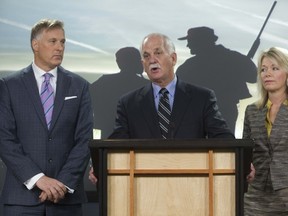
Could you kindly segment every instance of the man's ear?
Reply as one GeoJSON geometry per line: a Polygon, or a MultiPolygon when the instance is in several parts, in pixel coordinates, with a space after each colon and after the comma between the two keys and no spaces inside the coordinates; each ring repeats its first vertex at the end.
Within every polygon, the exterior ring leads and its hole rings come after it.
{"type": "Polygon", "coordinates": [[[34,52],[37,51],[38,51],[39,43],[38,45],[39,41],[35,39],[33,39],[32,42],[32,47],[34,52]]]}
{"type": "Polygon", "coordinates": [[[171,54],[172,62],[173,62],[173,66],[175,66],[177,62],[177,54],[175,52],[171,54]]]}

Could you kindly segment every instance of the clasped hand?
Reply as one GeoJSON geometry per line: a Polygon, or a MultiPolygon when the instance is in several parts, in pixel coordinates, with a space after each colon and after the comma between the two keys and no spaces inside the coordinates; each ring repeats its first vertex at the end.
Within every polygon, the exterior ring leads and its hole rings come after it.
{"type": "Polygon", "coordinates": [[[256,171],[253,164],[251,162],[250,167],[250,172],[246,177],[247,182],[250,183],[254,180],[256,171]]]}
{"type": "Polygon", "coordinates": [[[67,193],[67,189],[65,185],[61,182],[55,179],[46,176],[42,176],[36,183],[36,186],[42,191],[39,197],[40,202],[44,202],[44,201],[48,200],[54,203],[58,203],[60,200],[64,198],[66,193],[67,193]]]}

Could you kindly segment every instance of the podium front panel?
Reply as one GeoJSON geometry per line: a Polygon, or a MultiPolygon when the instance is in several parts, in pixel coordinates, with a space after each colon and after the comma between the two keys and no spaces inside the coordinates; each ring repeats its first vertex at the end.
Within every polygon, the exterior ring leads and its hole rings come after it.
{"type": "Polygon", "coordinates": [[[183,151],[178,150],[174,151],[161,150],[147,151],[143,150],[131,151],[114,151],[108,151],[107,157],[108,189],[107,200],[108,198],[107,208],[108,216],[146,216],[150,215],[165,216],[173,215],[186,216],[209,216],[213,215],[218,216],[231,216],[235,215],[235,153],[226,150],[218,151],[198,151],[187,150],[183,151]]]}
{"type": "Polygon", "coordinates": [[[250,171],[250,165],[252,158],[253,141],[248,139],[192,139],[184,140],[166,139],[168,140],[123,139],[119,140],[94,140],[89,143],[95,175],[98,176],[97,189],[99,204],[99,216],[149,216],[153,215],[162,216],[188,216],[244,216],[244,193],[247,189],[246,176],[250,171]]]}

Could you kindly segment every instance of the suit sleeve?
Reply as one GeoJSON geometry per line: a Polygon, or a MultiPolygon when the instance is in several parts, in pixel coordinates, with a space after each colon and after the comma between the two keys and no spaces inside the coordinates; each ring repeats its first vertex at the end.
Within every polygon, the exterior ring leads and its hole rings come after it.
{"type": "Polygon", "coordinates": [[[251,131],[250,128],[249,120],[248,115],[248,106],[245,111],[244,121],[243,132],[242,138],[244,139],[248,139],[251,138],[250,131],[251,131]]]}
{"type": "Polygon", "coordinates": [[[93,114],[88,82],[86,82],[83,88],[81,99],[78,112],[77,121],[74,134],[74,144],[65,163],[57,177],[58,181],[59,180],[69,187],[69,188],[76,189],[79,184],[83,179],[84,174],[90,157],[89,147],[89,143],[93,136],[93,114]]]}
{"type": "Polygon", "coordinates": [[[222,116],[220,111],[219,110],[217,103],[216,97],[213,91],[210,91],[210,93],[207,99],[207,102],[205,106],[205,112],[204,116],[207,134],[208,138],[234,138],[234,136],[228,127],[228,126],[225,120],[222,116]]]}
{"type": "Polygon", "coordinates": [[[116,117],[115,122],[114,129],[112,133],[109,137],[109,139],[128,139],[130,138],[129,131],[128,116],[124,105],[123,98],[119,100],[117,107],[116,117]]]}
{"type": "Polygon", "coordinates": [[[20,140],[18,139],[16,122],[10,100],[10,92],[5,82],[2,78],[0,81],[0,156],[3,161],[9,170],[13,172],[13,173],[22,184],[33,176],[43,171],[33,162],[29,156],[29,154],[24,154],[23,147],[20,140]]]}

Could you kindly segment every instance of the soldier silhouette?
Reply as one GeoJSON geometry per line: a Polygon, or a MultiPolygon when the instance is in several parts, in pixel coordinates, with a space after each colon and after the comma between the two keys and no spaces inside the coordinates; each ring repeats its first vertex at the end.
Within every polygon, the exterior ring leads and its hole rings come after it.
{"type": "Polygon", "coordinates": [[[112,131],[114,126],[116,110],[117,103],[119,99],[123,94],[147,84],[149,81],[142,76],[143,71],[143,67],[139,50],[133,47],[125,47],[118,50],[115,55],[117,64],[120,70],[119,73],[103,75],[100,78],[90,85],[90,91],[91,95],[94,114],[94,128],[101,130],[101,138],[104,139],[108,137],[112,131]]]}
{"type": "Polygon", "coordinates": [[[220,110],[227,122],[231,130],[234,131],[238,113],[237,104],[241,98],[242,99],[250,97],[249,91],[245,82],[256,83],[256,66],[250,58],[235,51],[226,48],[222,45],[215,45],[218,38],[214,33],[214,30],[208,27],[203,26],[201,27],[190,28],[188,31],[187,36],[178,38],[178,40],[187,40],[187,46],[190,50],[190,52],[193,56],[185,61],[184,63],[177,68],[176,73],[181,79],[194,84],[205,86],[215,91],[220,109],[220,110]]]}

